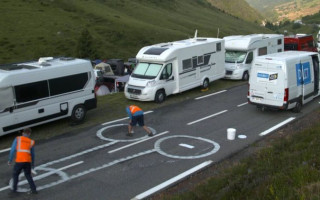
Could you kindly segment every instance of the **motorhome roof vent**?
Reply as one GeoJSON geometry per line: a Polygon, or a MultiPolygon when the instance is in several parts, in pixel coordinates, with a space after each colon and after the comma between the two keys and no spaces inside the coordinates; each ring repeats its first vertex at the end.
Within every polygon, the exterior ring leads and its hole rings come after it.
{"type": "Polygon", "coordinates": [[[41,57],[42,58],[39,58],[38,62],[41,66],[43,63],[49,62],[47,61],[53,60],[53,57],[41,57]]]}
{"type": "Polygon", "coordinates": [[[161,48],[153,47],[155,48],[151,48],[144,52],[144,54],[151,55],[160,55],[169,48],[161,48]]]}
{"type": "Polygon", "coordinates": [[[62,61],[68,61],[75,60],[75,58],[71,57],[63,57],[59,59],[62,61]]]}
{"type": "Polygon", "coordinates": [[[208,39],[206,38],[197,38],[196,41],[206,41],[208,39]]]}

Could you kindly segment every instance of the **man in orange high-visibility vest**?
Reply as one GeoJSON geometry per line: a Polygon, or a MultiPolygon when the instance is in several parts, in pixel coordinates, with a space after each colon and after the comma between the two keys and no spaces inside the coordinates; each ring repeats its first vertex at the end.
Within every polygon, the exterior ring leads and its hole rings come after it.
{"type": "Polygon", "coordinates": [[[34,140],[30,139],[31,132],[31,128],[27,128],[23,130],[22,136],[18,136],[13,142],[11,148],[8,164],[8,165],[12,165],[11,164],[15,154],[15,158],[16,156],[13,174],[13,186],[12,191],[9,195],[14,195],[18,194],[17,191],[17,187],[19,179],[19,175],[23,169],[26,178],[30,186],[31,190],[28,194],[37,194],[37,192],[35,184],[31,175],[31,169],[34,168],[34,144],[35,144],[34,140]]]}
{"type": "Polygon", "coordinates": [[[127,107],[126,110],[130,119],[128,127],[128,131],[127,136],[132,136],[132,130],[133,126],[136,126],[136,124],[140,124],[138,125],[144,128],[144,129],[148,134],[148,136],[153,136],[153,134],[150,129],[146,126],[145,127],[144,120],[144,114],[142,109],[135,105],[131,105],[127,107]]]}

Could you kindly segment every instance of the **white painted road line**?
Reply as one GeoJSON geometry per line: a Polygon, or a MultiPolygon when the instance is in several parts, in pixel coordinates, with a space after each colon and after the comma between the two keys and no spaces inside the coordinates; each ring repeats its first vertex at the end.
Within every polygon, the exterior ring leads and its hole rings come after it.
{"type": "Polygon", "coordinates": [[[295,119],[295,117],[292,117],[284,121],[269,129],[259,134],[261,136],[262,136],[266,135],[275,130],[288,123],[295,119]]]}
{"type": "Polygon", "coordinates": [[[240,107],[248,104],[248,102],[245,103],[237,105],[237,107],[240,107]]]}
{"type": "Polygon", "coordinates": [[[7,148],[7,149],[0,150],[0,154],[1,153],[7,152],[11,150],[11,148],[7,148]]]}
{"type": "Polygon", "coordinates": [[[191,149],[195,148],[194,147],[194,146],[186,144],[179,144],[179,146],[185,147],[191,149]]]}
{"type": "Polygon", "coordinates": [[[191,125],[201,121],[206,120],[206,119],[211,118],[224,113],[228,111],[229,110],[225,110],[214,114],[200,119],[189,123],[186,125],[191,125]]]}
{"type": "MultiPolygon", "coordinates": [[[[129,119],[129,117],[124,117],[126,118],[120,118],[122,119],[115,120],[108,122],[106,122],[100,125],[105,125],[112,124],[112,123],[121,121],[129,119]]],[[[144,115],[154,112],[152,111],[147,111],[143,113],[146,114],[144,115]]]]}
{"type": "Polygon", "coordinates": [[[132,200],[140,200],[145,198],[167,187],[184,178],[190,175],[195,172],[200,170],[205,167],[211,164],[213,162],[210,160],[205,162],[204,162],[182,173],[177,176],[170,179],[142,193],[131,199],[132,200]]]}
{"type": "Polygon", "coordinates": [[[151,139],[165,134],[169,133],[169,131],[164,131],[166,132],[163,132],[159,134],[157,134],[151,137],[145,138],[147,139],[140,140],[136,142],[130,144],[114,150],[109,151],[108,153],[113,153],[120,150],[127,148],[131,146],[133,146],[140,143],[151,139]]]}
{"type": "Polygon", "coordinates": [[[223,90],[221,91],[207,95],[196,98],[194,99],[197,100],[205,98],[218,94],[222,93],[227,91],[228,90],[223,90]]]}

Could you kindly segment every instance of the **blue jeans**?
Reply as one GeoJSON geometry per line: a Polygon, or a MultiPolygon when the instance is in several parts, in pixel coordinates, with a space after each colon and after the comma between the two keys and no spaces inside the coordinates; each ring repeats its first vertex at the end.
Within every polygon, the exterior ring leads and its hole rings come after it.
{"type": "Polygon", "coordinates": [[[21,173],[22,169],[24,170],[24,174],[29,184],[32,191],[36,191],[36,187],[32,177],[31,174],[31,163],[29,162],[23,162],[19,163],[15,163],[14,167],[13,176],[13,191],[15,192],[17,191],[17,187],[19,180],[19,174],[21,173]]]}

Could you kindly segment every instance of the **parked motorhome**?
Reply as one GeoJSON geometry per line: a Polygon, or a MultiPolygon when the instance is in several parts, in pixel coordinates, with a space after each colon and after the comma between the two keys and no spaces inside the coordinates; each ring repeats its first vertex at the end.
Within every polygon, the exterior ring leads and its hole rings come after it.
{"type": "Polygon", "coordinates": [[[226,48],[225,63],[226,72],[225,79],[244,80],[248,81],[249,77],[252,63],[256,57],[264,55],[278,52],[282,52],[284,49],[283,35],[273,34],[254,34],[250,35],[246,35],[228,36],[223,38],[225,41],[225,50],[226,48]]]}
{"type": "Polygon", "coordinates": [[[297,35],[290,36],[286,36],[284,39],[284,47],[285,51],[305,51],[318,52],[315,42],[312,35],[302,34],[295,34],[297,35]]]}
{"type": "Polygon", "coordinates": [[[38,125],[62,118],[69,117],[76,122],[82,121],[85,117],[87,110],[92,109],[96,107],[96,100],[94,92],[95,78],[92,66],[90,61],[86,60],[71,58],[56,58],[49,57],[45,58],[41,58],[37,61],[16,64],[4,65],[0,65],[0,135],[4,135],[24,128],[38,125]]]}
{"type": "Polygon", "coordinates": [[[257,58],[253,64],[251,72],[251,76],[249,81],[248,102],[260,108],[272,108],[285,110],[288,109],[292,109],[296,112],[300,112],[302,105],[310,101],[314,98],[319,95],[319,58],[318,53],[298,51],[287,51],[285,52],[267,55],[257,58]]]}
{"type": "Polygon", "coordinates": [[[224,40],[216,38],[199,38],[195,36],[195,38],[143,47],[136,56],[138,63],[130,77],[125,89],[125,96],[130,99],[145,101],[155,101],[159,103],[163,102],[168,95],[178,93],[200,86],[207,88],[210,82],[221,78],[225,75],[224,62],[224,40]]]}

